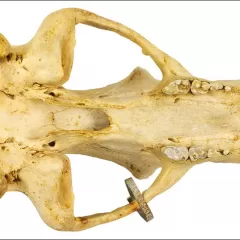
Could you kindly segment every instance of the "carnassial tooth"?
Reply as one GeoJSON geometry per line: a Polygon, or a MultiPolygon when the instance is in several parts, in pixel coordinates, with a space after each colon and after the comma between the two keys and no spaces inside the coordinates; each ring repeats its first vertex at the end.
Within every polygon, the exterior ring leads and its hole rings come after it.
{"type": "Polygon", "coordinates": [[[181,160],[185,160],[187,159],[189,155],[188,156],[188,151],[187,147],[178,147],[172,146],[168,146],[161,149],[161,151],[171,159],[178,161],[181,160]]]}

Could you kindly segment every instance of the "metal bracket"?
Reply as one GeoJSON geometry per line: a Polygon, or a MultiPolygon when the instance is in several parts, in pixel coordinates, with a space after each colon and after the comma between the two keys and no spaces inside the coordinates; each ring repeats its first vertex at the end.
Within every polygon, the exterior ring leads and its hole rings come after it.
{"type": "Polygon", "coordinates": [[[137,186],[132,178],[129,178],[125,180],[125,182],[126,186],[130,195],[130,196],[128,199],[129,203],[130,203],[136,200],[139,205],[140,209],[138,211],[139,215],[147,222],[148,222],[154,218],[152,213],[148,205],[144,200],[143,196],[139,190],[137,186]]]}

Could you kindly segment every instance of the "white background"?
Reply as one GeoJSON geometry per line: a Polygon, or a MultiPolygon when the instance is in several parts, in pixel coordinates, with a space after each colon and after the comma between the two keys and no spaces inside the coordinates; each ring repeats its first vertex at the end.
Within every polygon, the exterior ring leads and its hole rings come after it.
{"type": "MultiPolygon", "coordinates": [[[[224,2],[0,2],[0,31],[15,45],[26,43],[32,38],[43,19],[50,13],[61,8],[70,7],[77,7],[92,11],[103,16],[120,22],[136,30],[170,55],[179,60],[193,75],[211,80],[222,79],[240,79],[240,2],[229,2],[224,2]]],[[[7,193],[0,201],[0,238],[240,238],[240,166],[228,164],[204,164],[192,169],[182,180],[167,192],[157,197],[149,204],[155,216],[154,220],[148,223],[144,222],[137,213],[115,222],[103,225],[81,232],[58,232],[47,227],[42,221],[29,199],[21,193],[7,193]]],[[[129,41],[115,34],[86,26],[77,25],[77,44],[75,50],[75,60],[70,81],[64,86],[73,89],[85,89],[101,87],[123,79],[137,66],[145,67],[154,77],[161,79],[161,74],[152,61],[141,54],[141,49],[129,41]]],[[[131,176],[129,172],[113,163],[85,156],[76,155],[70,156],[72,165],[74,190],[76,199],[75,204],[75,215],[80,216],[112,210],[126,203],[128,194],[123,180],[131,176]]],[[[151,183],[159,171],[147,180],[136,180],[139,188],[144,191],[151,183]]]]}

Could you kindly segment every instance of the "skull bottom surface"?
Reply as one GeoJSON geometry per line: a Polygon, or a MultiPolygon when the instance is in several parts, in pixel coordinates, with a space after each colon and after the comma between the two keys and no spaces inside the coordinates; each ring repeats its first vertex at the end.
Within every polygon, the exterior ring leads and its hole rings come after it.
{"type": "Polygon", "coordinates": [[[155,181],[143,194],[144,200],[148,202],[175,184],[189,169],[198,164],[206,162],[239,162],[240,148],[239,134],[240,128],[239,81],[218,81],[212,82],[194,77],[175,60],[157,48],[140,35],[125,26],[80,9],[64,9],[50,15],[45,19],[36,35],[28,44],[21,46],[11,46],[5,38],[0,34],[0,117],[0,197],[7,191],[20,191],[25,193],[32,201],[44,221],[54,229],[75,231],[85,229],[121,218],[140,209],[136,200],[111,212],[76,218],[73,213],[74,201],[71,180],[71,169],[69,161],[65,154],[82,154],[96,157],[114,162],[126,168],[138,179],[148,178],[158,168],[163,168],[155,181]],[[130,75],[120,82],[98,89],[82,91],[70,91],[61,86],[69,78],[73,61],[74,37],[74,26],[78,23],[83,23],[104,29],[114,31],[138,44],[146,55],[151,57],[163,72],[163,81],[156,80],[144,69],[136,68],[130,75]]]}

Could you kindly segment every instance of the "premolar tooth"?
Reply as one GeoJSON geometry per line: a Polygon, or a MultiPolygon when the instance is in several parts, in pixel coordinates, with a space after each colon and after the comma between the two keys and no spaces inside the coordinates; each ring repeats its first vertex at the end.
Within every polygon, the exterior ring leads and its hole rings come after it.
{"type": "Polygon", "coordinates": [[[214,155],[214,150],[213,149],[209,149],[208,152],[207,156],[210,158],[211,157],[214,155]]]}
{"type": "Polygon", "coordinates": [[[219,90],[223,89],[223,85],[220,83],[219,83],[213,82],[215,83],[210,83],[210,90],[219,90]]]}
{"type": "Polygon", "coordinates": [[[228,155],[230,151],[228,150],[224,150],[223,153],[223,155],[228,155]]]}
{"type": "Polygon", "coordinates": [[[231,87],[229,86],[225,86],[224,90],[225,88],[225,91],[231,91],[231,87]]]}
{"type": "Polygon", "coordinates": [[[219,82],[218,88],[219,90],[223,89],[224,86],[220,83],[219,82]]]}
{"type": "Polygon", "coordinates": [[[208,91],[210,87],[209,83],[205,82],[202,82],[198,80],[194,80],[192,83],[191,90],[192,93],[196,95],[201,94],[206,94],[208,91]]]}
{"type": "Polygon", "coordinates": [[[206,91],[210,89],[210,84],[207,82],[202,82],[202,89],[206,91]]]}
{"type": "Polygon", "coordinates": [[[213,149],[209,149],[208,152],[208,154],[207,154],[209,158],[217,156],[221,156],[221,153],[220,152],[213,149]]]}
{"type": "Polygon", "coordinates": [[[178,161],[181,160],[186,160],[188,157],[189,156],[187,147],[178,147],[172,146],[168,146],[161,149],[161,150],[164,154],[168,156],[168,158],[178,161]]]}
{"type": "Polygon", "coordinates": [[[189,155],[191,160],[194,161],[201,159],[203,159],[207,158],[207,152],[203,147],[199,146],[197,147],[191,147],[189,150],[189,155]]]}

